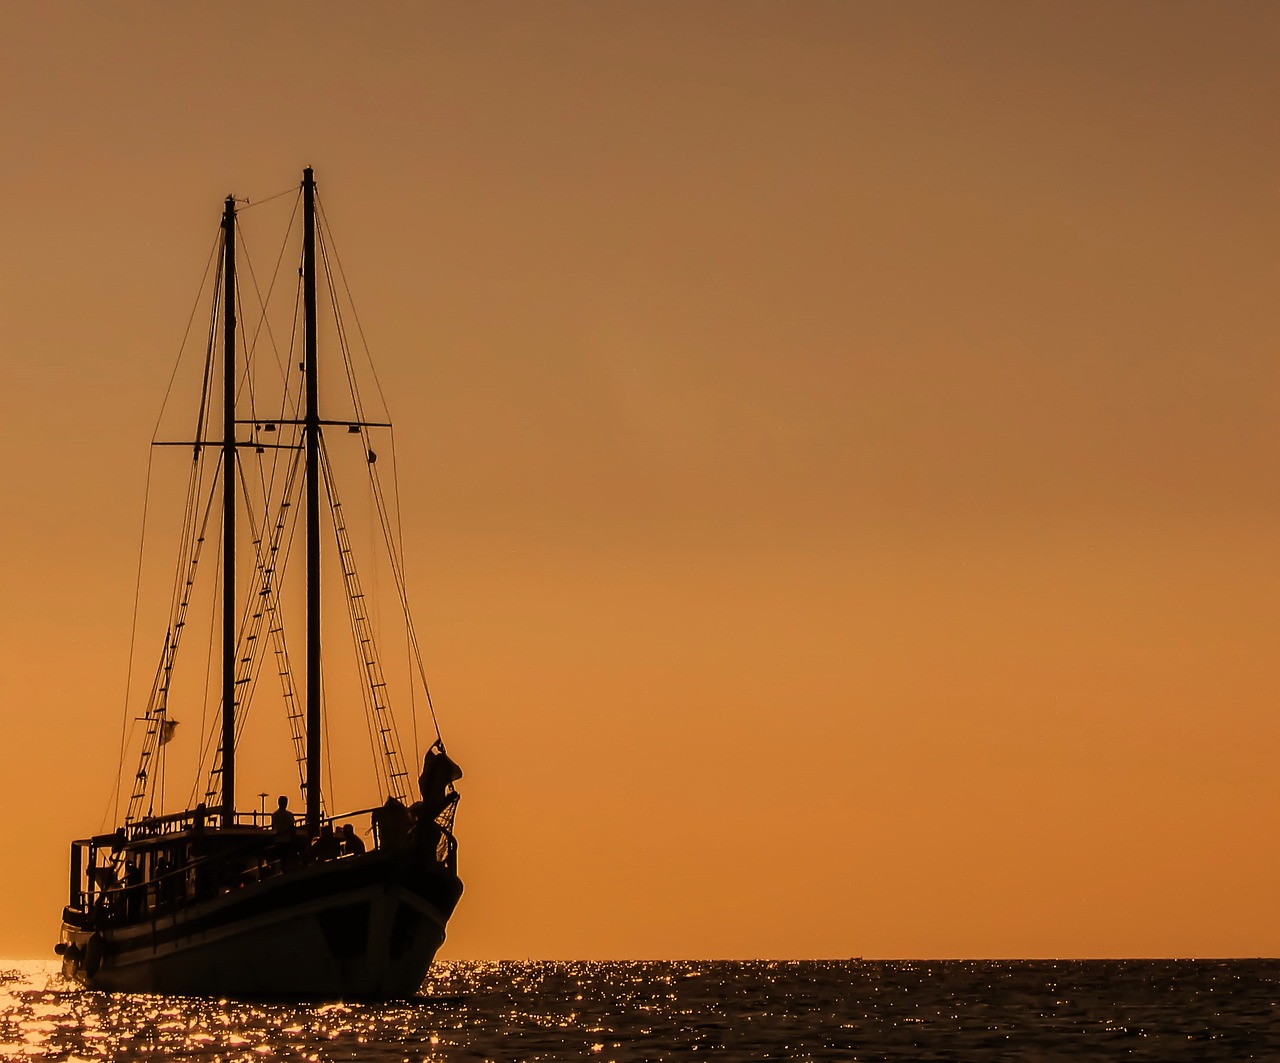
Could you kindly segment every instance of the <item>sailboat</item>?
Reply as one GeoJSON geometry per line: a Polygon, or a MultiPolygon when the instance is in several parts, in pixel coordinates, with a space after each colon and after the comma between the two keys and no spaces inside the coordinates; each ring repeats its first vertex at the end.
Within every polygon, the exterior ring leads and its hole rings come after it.
{"type": "MultiPolygon", "coordinates": [[[[153,442],[191,448],[192,462],[175,577],[160,658],[137,729],[141,736],[136,774],[122,777],[118,795],[131,794],[116,829],[71,842],[69,894],[57,947],[64,975],[94,990],[294,999],[394,999],[412,996],[421,986],[462,890],[453,829],[461,772],[446,752],[438,727],[415,780],[407,768],[372,616],[360,581],[351,531],[342,513],[327,436],[355,442],[369,478],[407,632],[406,672],[426,690],[422,659],[409,617],[395,514],[388,510],[370,438],[390,422],[365,419],[358,395],[346,420],[322,416],[319,400],[318,283],[322,272],[334,294],[330,244],[311,168],[301,182],[302,242],[298,299],[301,359],[293,352],[281,386],[281,406],[269,415],[259,408],[245,362],[249,343],[238,321],[245,283],[238,284],[237,216],[246,201],[225,200],[212,260],[217,266],[197,429],[193,439],[153,442]],[[372,743],[375,784],[363,806],[336,813],[326,792],[328,704],[340,695],[321,673],[321,578],[336,571],[346,603],[360,697],[372,743]],[[221,681],[209,698],[205,797],[177,811],[164,810],[165,763],[179,724],[169,704],[200,574],[211,574],[216,615],[209,647],[221,681]],[[278,686],[291,733],[304,814],[298,821],[283,795],[274,810],[243,808],[236,790],[237,753],[251,696],[261,686],[278,686]],[[305,660],[299,692],[289,661],[285,617],[304,615],[305,660]],[[290,608],[280,589],[301,566],[306,599],[290,608]],[[300,532],[306,544],[303,565],[289,564],[289,548],[300,532]],[[202,557],[205,540],[221,544],[214,558],[202,557]],[[257,505],[247,499],[254,479],[262,485],[257,505]],[[258,684],[274,670],[281,682],[258,684]]],[[[345,331],[337,321],[338,346],[347,358],[345,331]]]]}

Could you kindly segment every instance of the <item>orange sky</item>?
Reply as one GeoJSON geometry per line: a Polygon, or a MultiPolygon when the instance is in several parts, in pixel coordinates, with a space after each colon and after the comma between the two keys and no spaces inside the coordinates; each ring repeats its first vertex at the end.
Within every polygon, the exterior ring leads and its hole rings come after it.
{"type": "Polygon", "coordinates": [[[147,444],[226,193],[261,198],[294,186],[312,163],[396,420],[417,613],[446,741],[466,770],[459,824],[465,893],[443,955],[454,957],[653,957],[1269,955],[1280,953],[1280,735],[1277,728],[1277,294],[1280,11],[1273,3],[916,3],[66,4],[0,4],[1,404],[5,429],[0,787],[0,954],[50,955],[65,889],[66,841],[99,828],[116,766],[147,444]]]}

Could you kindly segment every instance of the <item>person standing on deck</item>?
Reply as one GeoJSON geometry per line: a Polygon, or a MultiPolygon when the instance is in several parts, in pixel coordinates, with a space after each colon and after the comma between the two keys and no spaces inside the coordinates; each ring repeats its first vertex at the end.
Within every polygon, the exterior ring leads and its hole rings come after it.
{"type": "Polygon", "coordinates": [[[296,823],[294,815],[288,808],[288,797],[281,795],[278,801],[278,808],[273,812],[271,822],[273,831],[280,842],[285,843],[292,842],[296,834],[296,823]]]}

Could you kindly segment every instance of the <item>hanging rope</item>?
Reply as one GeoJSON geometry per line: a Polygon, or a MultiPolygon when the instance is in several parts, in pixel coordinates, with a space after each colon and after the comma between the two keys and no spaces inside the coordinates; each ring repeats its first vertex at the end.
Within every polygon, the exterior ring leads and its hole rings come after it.
{"type": "MultiPolygon", "coordinates": [[[[442,742],[442,736],[431,696],[420,645],[413,626],[403,562],[403,535],[398,504],[389,506],[382,488],[375,460],[369,460],[367,466],[385,544],[390,560],[411,653],[425,697],[437,742],[442,742]],[[394,522],[389,514],[394,507],[394,522]]],[[[340,346],[357,421],[367,421],[355,371],[339,302],[334,287],[330,283],[330,294],[340,346]]],[[[368,348],[368,344],[354,304],[336,247],[332,253],[337,277],[341,280],[347,303],[351,308],[368,366],[384,411],[387,407],[385,396],[368,348]]],[[[326,275],[332,278],[335,274],[329,263],[329,246],[333,241],[321,200],[317,194],[317,213],[321,223],[317,241],[326,275]]],[[[392,458],[395,499],[399,499],[398,480],[394,480],[394,430],[392,430],[392,458]]],[[[419,756],[415,711],[414,716],[415,759],[419,756]]]]}

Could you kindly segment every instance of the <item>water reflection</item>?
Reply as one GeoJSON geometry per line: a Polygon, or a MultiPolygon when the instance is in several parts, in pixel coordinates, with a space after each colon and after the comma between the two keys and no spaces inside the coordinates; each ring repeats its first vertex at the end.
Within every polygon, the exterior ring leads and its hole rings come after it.
{"type": "Polygon", "coordinates": [[[148,1057],[228,1063],[251,1060],[558,1060],[568,1058],[623,1061],[717,1057],[722,1059],[879,1060],[1074,1058],[1134,1060],[1280,1058],[1280,1031],[1271,1018],[1280,999],[1280,961],[1217,961],[864,963],[850,962],[661,963],[445,963],[434,968],[417,1002],[384,1005],[254,1003],[196,998],[113,995],[80,991],[63,982],[53,962],[0,963],[0,1057],[67,1061],[148,1057]]]}

